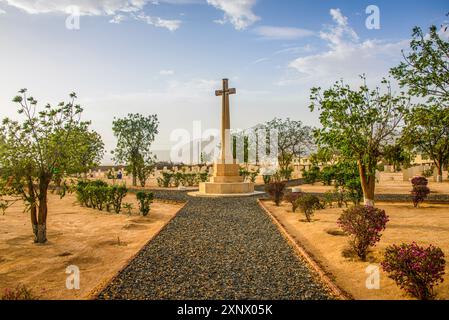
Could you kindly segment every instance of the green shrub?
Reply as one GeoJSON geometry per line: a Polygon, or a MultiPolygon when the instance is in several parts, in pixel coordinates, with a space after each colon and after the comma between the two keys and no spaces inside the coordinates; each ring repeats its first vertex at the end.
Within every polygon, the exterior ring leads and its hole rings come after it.
{"type": "Polygon", "coordinates": [[[288,181],[291,180],[292,174],[294,170],[292,169],[294,168],[289,167],[287,168],[281,169],[279,172],[282,178],[288,181]]]}
{"type": "Polygon", "coordinates": [[[193,186],[195,185],[197,181],[197,177],[196,173],[185,173],[184,176],[184,181],[186,186],[193,186]]]}
{"type": "Polygon", "coordinates": [[[112,203],[115,213],[120,213],[122,206],[122,202],[127,193],[128,190],[127,190],[126,186],[122,185],[123,186],[118,186],[114,185],[116,186],[109,187],[111,192],[110,203],[112,203]]]}
{"type": "Polygon", "coordinates": [[[263,180],[265,185],[266,185],[270,183],[272,179],[272,175],[263,175],[263,180]]]}
{"type": "Polygon", "coordinates": [[[112,207],[116,213],[119,213],[121,209],[121,204],[123,199],[126,195],[128,189],[124,186],[118,186],[116,185],[112,186],[108,186],[108,184],[100,180],[94,181],[79,181],[76,189],[77,199],[80,204],[85,206],[91,208],[97,209],[101,211],[104,209],[110,211],[112,207]]]}
{"type": "Polygon", "coordinates": [[[139,203],[139,209],[140,213],[144,216],[147,216],[150,210],[150,206],[153,201],[153,193],[151,192],[140,191],[136,193],[136,197],[139,203]]]}
{"type": "Polygon", "coordinates": [[[123,206],[123,208],[127,210],[129,216],[130,215],[131,215],[132,210],[134,207],[132,203],[124,203],[123,206]]]}
{"type": "Polygon", "coordinates": [[[253,183],[257,182],[256,181],[256,179],[259,174],[260,170],[255,171],[251,172],[249,174],[249,181],[253,183]]]}
{"type": "Polygon", "coordinates": [[[321,182],[325,185],[330,186],[335,178],[336,173],[335,171],[335,167],[333,166],[324,167],[320,174],[320,178],[321,182]]]}
{"type": "Polygon", "coordinates": [[[434,172],[435,171],[431,168],[429,169],[424,170],[422,174],[424,176],[422,177],[428,178],[433,176],[434,172]]]}
{"type": "Polygon", "coordinates": [[[315,182],[319,181],[320,175],[320,171],[319,167],[315,166],[314,166],[309,169],[310,170],[304,170],[303,168],[303,173],[302,175],[305,183],[308,184],[312,184],[312,186],[315,182]]]}
{"type": "Polygon", "coordinates": [[[209,173],[207,172],[199,172],[197,176],[197,180],[200,182],[207,182],[209,178],[209,173]]]}
{"type": "Polygon", "coordinates": [[[313,215],[314,211],[322,208],[322,206],[318,197],[314,195],[308,194],[306,194],[298,198],[298,206],[300,209],[305,215],[308,222],[312,221],[311,220],[311,216],[313,215]]]}
{"type": "Polygon", "coordinates": [[[159,177],[157,180],[158,186],[160,187],[169,188],[172,182],[172,179],[174,174],[171,172],[162,172],[162,177],[159,177]]]}
{"type": "Polygon", "coordinates": [[[179,187],[182,183],[184,178],[182,172],[176,172],[175,174],[174,172],[172,179],[172,183],[175,187],[179,187]]]}
{"type": "Polygon", "coordinates": [[[334,191],[326,191],[323,196],[323,201],[324,205],[330,207],[328,208],[332,208],[333,207],[333,203],[336,202],[336,198],[334,194],[334,191]]]}
{"type": "Polygon", "coordinates": [[[239,174],[242,178],[243,176],[243,178],[245,182],[250,173],[246,168],[242,167],[240,167],[239,170],[239,174]]]}

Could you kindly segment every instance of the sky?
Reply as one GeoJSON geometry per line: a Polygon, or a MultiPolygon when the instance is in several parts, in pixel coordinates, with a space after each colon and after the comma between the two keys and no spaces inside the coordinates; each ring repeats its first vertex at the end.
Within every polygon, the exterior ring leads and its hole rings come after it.
{"type": "Polygon", "coordinates": [[[42,105],[68,100],[69,92],[76,92],[84,109],[83,119],[92,121],[92,128],[101,134],[107,150],[104,163],[110,163],[109,151],[113,149],[116,142],[111,129],[114,117],[124,117],[127,113],[157,114],[160,120],[159,133],[152,147],[164,159],[163,150],[168,150],[178,142],[170,139],[174,129],[184,129],[193,134],[194,121],[200,121],[202,130],[220,127],[220,98],[215,97],[214,90],[220,88],[222,78],[229,78],[231,86],[237,88],[237,94],[231,97],[231,127],[244,129],[277,117],[300,120],[308,125],[319,126],[318,114],[308,111],[310,88],[317,85],[324,88],[341,79],[352,85],[360,84],[359,74],[366,74],[369,85],[374,86],[402,59],[401,49],[407,49],[413,26],[420,26],[426,29],[431,25],[440,26],[448,22],[449,3],[445,0],[413,1],[318,0],[314,1],[255,0],[0,0],[0,118],[16,116],[17,108],[12,101],[18,90],[25,87],[42,105]]]}

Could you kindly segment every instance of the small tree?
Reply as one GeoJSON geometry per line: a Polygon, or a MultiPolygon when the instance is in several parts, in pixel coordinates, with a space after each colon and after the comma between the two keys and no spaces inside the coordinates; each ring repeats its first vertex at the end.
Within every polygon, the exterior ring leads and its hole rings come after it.
{"type": "Polygon", "coordinates": [[[449,108],[439,105],[431,105],[427,106],[419,105],[414,107],[405,119],[406,125],[401,139],[404,143],[423,155],[429,157],[433,162],[437,169],[437,182],[442,182],[443,178],[443,166],[449,163],[449,108]]]}
{"type": "Polygon", "coordinates": [[[319,147],[337,149],[343,159],[357,161],[361,184],[366,205],[374,206],[375,174],[378,162],[382,159],[386,147],[394,143],[405,112],[408,110],[409,100],[403,93],[396,97],[392,92],[390,84],[387,80],[382,81],[386,93],[382,93],[379,87],[373,90],[369,89],[366,84],[366,80],[363,76],[364,84],[357,90],[353,90],[342,81],[337,83],[329,89],[322,92],[320,88],[312,88],[311,93],[311,111],[318,109],[321,113],[319,118],[323,128],[315,130],[315,135],[319,147]]]}
{"type": "Polygon", "coordinates": [[[113,130],[114,134],[117,138],[117,146],[113,152],[115,161],[117,164],[122,163],[127,163],[127,171],[131,172],[133,178],[132,185],[137,187],[137,180],[140,176],[144,179],[146,175],[141,170],[145,170],[154,163],[154,157],[150,149],[157,133],[158,135],[158,128],[159,122],[156,114],[145,117],[139,114],[128,114],[127,118],[114,119],[113,124],[113,130]]]}
{"type": "MultiPolygon", "coordinates": [[[[90,140],[77,139],[77,134],[87,132],[89,123],[81,121],[82,107],[74,103],[77,95],[73,92],[70,96],[70,101],[66,103],[62,102],[56,107],[47,104],[42,110],[38,110],[37,101],[32,97],[27,97],[27,89],[22,89],[13,101],[19,105],[19,114],[23,115],[25,119],[21,122],[5,118],[0,128],[0,157],[1,179],[6,183],[0,183],[6,190],[8,194],[13,195],[25,202],[26,208],[30,213],[33,232],[37,243],[43,243],[47,242],[46,231],[46,225],[48,210],[47,203],[49,186],[53,182],[58,185],[62,182],[67,173],[73,172],[84,166],[80,162],[79,149],[89,149],[90,140]]],[[[100,157],[101,148],[93,148],[98,153],[93,156],[93,160],[100,157]]],[[[60,196],[65,196],[63,191],[60,196]]]]}
{"type": "Polygon", "coordinates": [[[302,193],[300,192],[291,192],[284,196],[284,201],[286,201],[290,203],[292,207],[292,212],[295,212],[299,205],[298,200],[302,195],[302,193]]]}
{"type": "Polygon", "coordinates": [[[418,246],[414,241],[412,244],[393,245],[386,248],[383,260],[381,264],[384,271],[387,272],[389,277],[394,280],[399,287],[418,299],[425,300],[433,299],[435,296],[433,289],[438,284],[443,282],[443,276],[445,273],[445,261],[443,251],[439,248],[431,245],[426,248],[418,246]]]}
{"type": "Polygon", "coordinates": [[[379,241],[381,236],[380,232],[384,230],[389,219],[384,210],[379,209],[371,206],[355,206],[345,210],[344,210],[337,222],[344,232],[348,233],[351,237],[349,243],[353,250],[361,260],[365,261],[368,248],[375,245],[379,241]]]}
{"type": "Polygon", "coordinates": [[[99,165],[105,153],[104,148],[104,144],[101,137],[98,133],[94,131],[90,131],[82,129],[78,129],[71,136],[72,142],[75,147],[77,151],[74,155],[75,157],[71,159],[72,163],[71,167],[70,165],[71,172],[68,173],[78,174],[82,173],[84,176],[84,178],[87,178],[87,172],[91,169],[99,165]]]}
{"type": "Polygon", "coordinates": [[[411,162],[411,155],[409,151],[402,145],[398,143],[394,145],[390,145],[385,148],[384,154],[384,158],[387,163],[393,166],[393,171],[396,171],[395,172],[403,166],[409,166],[411,162]]]}
{"type": "Polygon", "coordinates": [[[150,210],[150,206],[153,201],[153,199],[154,197],[152,192],[148,192],[140,191],[138,193],[137,191],[136,197],[138,201],[139,205],[139,210],[143,216],[147,216],[150,210]]]}
{"type": "Polygon", "coordinates": [[[301,121],[292,120],[288,118],[284,120],[276,118],[265,124],[265,129],[267,133],[266,139],[270,139],[270,135],[277,134],[276,139],[272,139],[272,143],[278,144],[272,148],[277,150],[278,154],[279,172],[288,175],[281,177],[287,179],[291,171],[291,164],[295,158],[299,158],[314,148],[312,133],[312,128],[304,125],[301,121]]]}
{"type": "Polygon", "coordinates": [[[300,209],[305,215],[307,220],[307,222],[311,222],[311,216],[313,215],[314,211],[321,208],[321,204],[319,198],[313,195],[309,194],[306,194],[298,198],[297,202],[300,209]]]}

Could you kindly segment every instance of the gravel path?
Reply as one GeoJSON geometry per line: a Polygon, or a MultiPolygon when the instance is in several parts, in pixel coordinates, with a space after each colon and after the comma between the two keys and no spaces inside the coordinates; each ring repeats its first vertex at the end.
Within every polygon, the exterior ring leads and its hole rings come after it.
{"type": "MultiPolygon", "coordinates": [[[[99,299],[326,299],[333,299],[330,294],[302,261],[297,258],[293,251],[270,220],[258,205],[254,196],[250,198],[225,198],[221,199],[189,198],[189,202],[155,239],[145,246],[138,255],[99,295],[99,299]]],[[[170,193],[171,198],[175,197],[175,193],[170,193]]],[[[186,196],[180,193],[179,197],[186,196]]]]}

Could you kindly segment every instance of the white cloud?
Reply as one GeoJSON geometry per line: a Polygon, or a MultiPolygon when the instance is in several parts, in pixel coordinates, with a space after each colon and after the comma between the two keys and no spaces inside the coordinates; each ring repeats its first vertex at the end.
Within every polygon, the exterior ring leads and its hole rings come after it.
{"type": "Polygon", "coordinates": [[[211,5],[220,10],[224,11],[224,15],[223,19],[218,20],[214,20],[214,22],[222,24],[229,22],[234,25],[235,29],[240,30],[244,29],[261,19],[253,13],[252,8],[256,4],[256,0],[207,0],[207,3],[211,5]]]}
{"type": "Polygon", "coordinates": [[[0,14],[6,14],[6,11],[5,11],[1,9],[0,10],[0,14]]]}
{"type": "Polygon", "coordinates": [[[158,73],[161,75],[167,76],[171,75],[173,75],[176,73],[172,70],[162,70],[158,73]]]}
{"type": "Polygon", "coordinates": [[[148,0],[42,0],[38,1],[32,0],[2,0],[11,6],[21,9],[30,14],[59,13],[66,14],[69,8],[77,7],[79,11],[80,15],[95,16],[113,16],[109,22],[119,24],[129,16],[137,20],[143,21],[153,26],[165,28],[171,31],[177,30],[180,26],[181,20],[169,20],[157,17],[147,15],[142,11],[146,4],[151,2],[148,0]]]}
{"type": "Polygon", "coordinates": [[[278,40],[293,40],[310,36],[311,36],[315,33],[306,29],[287,27],[260,26],[262,27],[254,28],[254,32],[260,36],[265,39],[278,40]]]}
{"type": "Polygon", "coordinates": [[[320,32],[321,39],[326,42],[329,49],[321,53],[303,56],[299,57],[291,62],[289,66],[298,72],[289,79],[284,79],[277,83],[281,85],[301,82],[313,85],[321,84],[320,85],[332,83],[342,78],[349,83],[359,83],[359,75],[366,74],[370,82],[374,82],[388,75],[389,68],[397,64],[401,59],[401,49],[407,46],[409,40],[404,40],[396,42],[390,42],[373,39],[369,39],[362,41],[354,30],[349,26],[348,19],[341,13],[340,9],[331,9],[330,13],[334,22],[334,25],[326,27],[324,31],[320,32]]]}
{"type": "Polygon", "coordinates": [[[109,21],[110,23],[119,24],[123,21],[126,20],[126,16],[122,15],[123,14],[120,14],[116,15],[109,21]]]}
{"type": "Polygon", "coordinates": [[[135,12],[141,10],[149,0],[42,0],[38,1],[32,0],[3,0],[9,5],[23,10],[30,14],[49,13],[55,12],[66,13],[69,6],[77,6],[80,10],[80,15],[91,15],[95,16],[100,15],[113,15],[119,12],[135,12]]]}
{"type": "Polygon", "coordinates": [[[153,26],[166,28],[170,31],[174,31],[178,29],[182,23],[181,20],[169,20],[158,17],[149,16],[142,12],[138,14],[132,16],[137,20],[139,20],[145,22],[150,25],[154,25],[153,26]]]}

